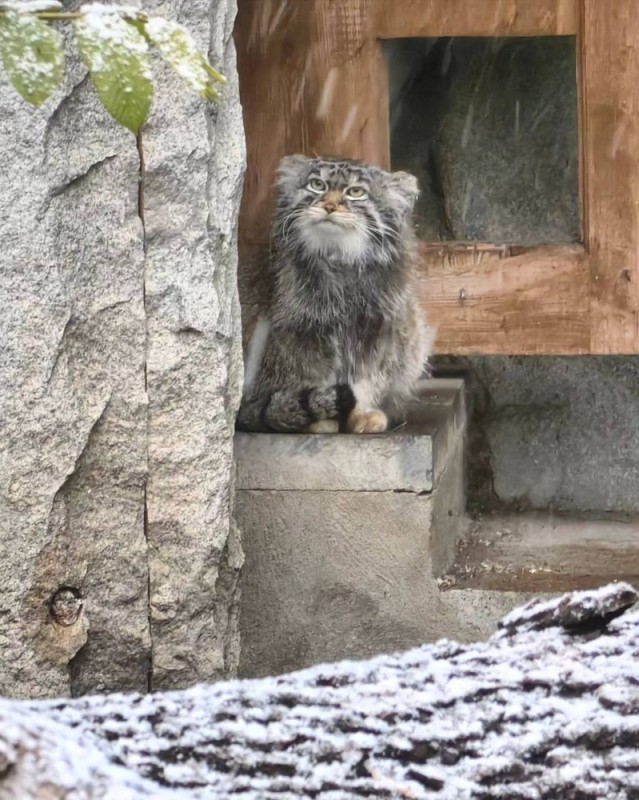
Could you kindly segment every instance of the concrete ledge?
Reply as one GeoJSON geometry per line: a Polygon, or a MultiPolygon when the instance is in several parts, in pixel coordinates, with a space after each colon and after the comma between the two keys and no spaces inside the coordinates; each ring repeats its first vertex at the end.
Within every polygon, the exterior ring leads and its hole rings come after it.
{"type": "Polygon", "coordinates": [[[406,425],[394,432],[377,435],[299,435],[238,433],[235,437],[235,456],[237,467],[237,490],[320,491],[392,491],[431,492],[446,464],[456,437],[465,424],[462,380],[426,380],[421,384],[406,425]]]}
{"type": "Polygon", "coordinates": [[[380,435],[362,436],[341,434],[329,435],[241,434],[235,436],[235,455],[237,466],[237,489],[283,490],[370,491],[393,491],[431,492],[433,485],[433,472],[432,441],[430,437],[392,436],[380,435]]]}
{"type": "Polygon", "coordinates": [[[639,585],[639,516],[633,515],[584,513],[578,516],[573,514],[531,511],[517,514],[498,514],[487,516],[473,523],[467,535],[460,542],[453,566],[442,581],[442,587],[453,589],[476,589],[497,591],[554,592],[594,588],[619,579],[639,585]]]}
{"type": "MultiPolygon", "coordinates": [[[[237,466],[236,512],[246,558],[242,582],[240,675],[249,677],[277,673],[324,661],[362,657],[409,647],[444,636],[468,639],[487,632],[478,619],[490,620],[489,614],[474,602],[460,614],[458,597],[441,595],[437,577],[451,568],[465,529],[463,472],[465,417],[463,381],[456,379],[423,382],[407,424],[397,431],[379,436],[236,434],[235,447],[237,466]]],[[[504,612],[504,602],[495,611],[495,620],[504,612]]]]}

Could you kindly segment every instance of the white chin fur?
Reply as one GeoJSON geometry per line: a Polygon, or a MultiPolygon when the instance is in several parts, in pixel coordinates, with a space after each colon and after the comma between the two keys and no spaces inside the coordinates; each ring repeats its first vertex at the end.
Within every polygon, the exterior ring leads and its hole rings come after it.
{"type": "Polygon", "coordinates": [[[336,223],[326,220],[309,222],[303,226],[301,232],[303,240],[308,250],[326,254],[336,254],[349,261],[356,261],[365,257],[368,250],[368,238],[364,232],[354,227],[346,227],[336,223]]]}

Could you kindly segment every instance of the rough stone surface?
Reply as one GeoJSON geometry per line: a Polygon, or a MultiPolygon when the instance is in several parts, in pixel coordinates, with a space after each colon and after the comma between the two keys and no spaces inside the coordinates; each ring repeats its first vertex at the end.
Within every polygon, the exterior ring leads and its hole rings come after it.
{"type": "Polygon", "coordinates": [[[416,213],[419,235],[426,240],[472,240],[526,244],[573,242],[581,239],[578,197],[578,162],[575,39],[568,37],[471,39],[467,38],[396,40],[387,49],[391,73],[392,166],[412,171],[419,177],[422,190],[416,213]]]}
{"type": "Polygon", "coordinates": [[[635,512],[639,510],[637,487],[639,483],[639,358],[635,357],[475,357],[462,362],[470,371],[469,389],[472,408],[470,431],[472,445],[469,449],[469,473],[472,504],[484,508],[496,507],[635,512]]]}
{"type": "Polygon", "coordinates": [[[91,697],[80,700],[30,703],[0,700],[0,800],[56,798],[94,800],[100,798],[174,800],[291,800],[295,799],[350,800],[357,798],[469,800],[633,800],[639,792],[639,619],[637,591],[627,584],[616,584],[547,601],[536,600],[508,615],[488,641],[470,646],[446,640],[397,655],[385,655],[369,661],[316,666],[309,670],[275,678],[198,687],[182,692],[91,697]]]}
{"type": "Polygon", "coordinates": [[[0,337],[0,625],[0,694],[40,696],[68,694],[76,682],[90,689],[141,688],[146,687],[150,644],[147,617],[146,588],[148,581],[143,524],[143,500],[146,465],[146,401],[144,379],[143,233],[138,211],[138,157],[134,137],[116,126],[100,107],[82,68],[72,60],[64,88],[38,111],[26,105],[7,84],[0,69],[0,142],[3,176],[0,209],[2,249],[0,337]],[[86,599],[82,615],[73,631],[50,623],[47,602],[60,585],[79,588],[86,599]],[[85,637],[87,619],[91,636],[80,657],[74,658],[85,637]]]}
{"type": "Polygon", "coordinates": [[[232,671],[237,658],[234,594],[239,552],[229,516],[233,418],[239,395],[239,314],[235,286],[235,230],[244,154],[231,33],[235,5],[233,0],[163,4],[162,12],[188,24],[231,80],[219,109],[210,113],[167,78],[159,81],[154,114],[143,141],[148,170],[143,208],[147,239],[138,206],[140,160],[134,137],[115,123],[101,107],[83,67],[71,56],[64,87],[38,111],[28,106],[10,89],[0,69],[0,141],[3,181],[0,197],[0,224],[3,252],[0,279],[0,564],[0,695],[32,697],[120,689],[146,689],[150,683],[180,685],[232,671]],[[79,590],[84,603],[78,621],[69,627],[52,623],[47,601],[62,585],[79,590]],[[145,538],[145,480],[148,472],[149,533],[145,538]]]}
{"type": "Polygon", "coordinates": [[[236,9],[235,0],[176,0],[144,6],[189,26],[199,45],[230,79],[218,106],[209,108],[196,96],[187,92],[177,77],[165,70],[159,82],[155,109],[143,143],[146,169],[144,197],[146,236],[146,303],[148,319],[149,473],[147,500],[150,577],[150,620],[153,643],[153,688],[167,688],[218,678],[235,670],[238,652],[235,586],[241,559],[239,540],[230,516],[233,430],[241,382],[241,338],[236,279],[236,229],[241,195],[245,153],[232,32],[236,9]]]}

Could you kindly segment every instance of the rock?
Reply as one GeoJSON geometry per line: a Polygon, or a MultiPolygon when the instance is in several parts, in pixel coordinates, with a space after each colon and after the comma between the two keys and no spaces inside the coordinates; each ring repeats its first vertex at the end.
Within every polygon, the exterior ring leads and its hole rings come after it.
{"type": "Polygon", "coordinates": [[[467,38],[406,40],[389,48],[393,110],[392,166],[416,172],[423,190],[417,209],[419,235],[426,240],[467,240],[516,243],[520,245],[573,242],[581,239],[578,194],[578,161],[575,41],[567,37],[471,39],[467,38]]]}
{"type": "Polygon", "coordinates": [[[163,73],[158,85],[153,116],[142,140],[147,172],[141,208],[139,194],[140,158],[134,136],[117,125],[102,108],[83,67],[71,54],[64,86],[38,110],[16,96],[0,70],[0,146],[4,177],[0,203],[2,225],[0,415],[0,694],[37,697],[187,683],[231,673],[237,660],[235,585],[240,553],[230,514],[233,421],[240,386],[239,311],[235,287],[236,223],[245,154],[231,37],[235,0],[194,0],[162,6],[162,12],[196,30],[201,45],[230,78],[221,106],[210,111],[163,73]],[[69,626],[56,623],[49,603],[59,589],[73,590],[83,601],[77,619],[69,626]]]}
{"type": "Polygon", "coordinates": [[[631,800],[639,791],[639,616],[635,606],[639,593],[627,584],[615,584],[590,592],[574,593],[511,613],[501,630],[486,642],[465,646],[445,640],[401,654],[381,656],[372,660],[324,665],[282,677],[205,686],[168,694],[93,697],[57,703],[0,701],[0,800],[63,796],[69,800],[115,797],[124,800],[146,797],[186,800],[329,798],[469,798],[527,800],[566,798],[631,800]],[[585,635],[572,623],[608,617],[612,611],[620,613],[605,626],[585,635]]]}
{"type": "Polygon", "coordinates": [[[244,170],[245,148],[232,32],[236,9],[235,0],[176,0],[144,7],[185,23],[213,64],[220,65],[229,82],[218,105],[207,107],[200,98],[188,92],[177,76],[167,70],[159,73],[156,106],[142,143],[146,168],[144,195],[146,240],[147,380],[149,399],[147,514],[150,576],[150,621],[153,644],[153,688],[181,687],[199,680],[211,680],[233,673],[239,654],[235,585],[242,558],[238,535],[230,520],[233,430],[242,377],[240,314],[236,284],[237,226],[244,170]]]}

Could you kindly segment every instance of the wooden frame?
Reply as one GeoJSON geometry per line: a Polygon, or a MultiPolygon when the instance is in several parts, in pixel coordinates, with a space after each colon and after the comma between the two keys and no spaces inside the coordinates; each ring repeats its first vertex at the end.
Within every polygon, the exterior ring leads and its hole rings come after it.
{"type": "Polygon", "coordinates": [[[639,45],[639,2],[633,0],[310,0],[239,0],[236,40],[248,147],[248,167],[241,223],[241,251],[246,258],[267,236],[272,176],[279,158],[287,152],[336,153],[390,166],[387,75],[381,47],[382,39],[407,37],[576,35],[579,59],[581,190],[584,244],[523,249],[481,244],[424,244],[421,248],[422,298],[430,320],[438,325],[437,352],[460,354],[639,353],[639,45]]]}

